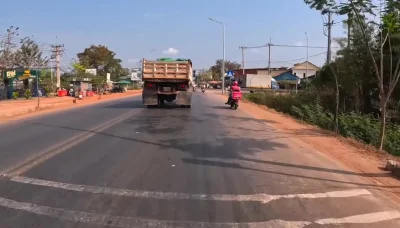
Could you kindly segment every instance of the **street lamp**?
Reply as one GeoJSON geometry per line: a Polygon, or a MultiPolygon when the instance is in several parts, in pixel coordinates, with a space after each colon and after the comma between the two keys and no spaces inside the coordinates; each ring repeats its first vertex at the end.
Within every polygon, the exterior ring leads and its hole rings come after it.
{"type": "Polygon", "coordinates": [[[215,20],[211,18],[208,19],[210,20],[217,23],[221,24],[223,28],[223,51],[222,64],[221,68],[222,80],[222,94],[224,94],[225,88],[224,75],[225,77],[225,26],[222,22],[215,20]]]}

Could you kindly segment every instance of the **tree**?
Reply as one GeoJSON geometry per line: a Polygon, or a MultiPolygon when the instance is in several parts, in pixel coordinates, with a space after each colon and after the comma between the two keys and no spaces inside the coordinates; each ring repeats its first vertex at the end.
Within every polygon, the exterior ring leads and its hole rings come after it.
{"type": "Polygon", "coordinates": [[[205,82],[212,79],[212,74],[211,70],[210,70],[202,69],[204,70],[199,70],[198,73],[199,81],[201,82],[205,82]]]}
{"type": "Polygon", "coordinates": [[[0,68],[5,69],[9,68],[13,68],[14,66],[15,61],[14,60],[15,56],[14,54],[14,50],[17,46],[14,40],[19,35],[18,33],[19,27],[14,28],[12,25],[8,30],[7,28],[7,33],[5,37],[1,40],[0,41],[0,68]]]}
{"type": "MultiPolygon", "coordinates": [[[[217,61],[216,59],[215,65],[214,65],[210,67],[210,71],[212,72],[212,77],[214,80],[218,80],[218,81],[222,79],[221,70],[222,63],[222,59],[218,59],[217,61]]],[[[242,66],[238,63],[237,62],[225,61],[225,71],[232,70],[240,69],[240,66],[242,66]]]]}
{"type": "MultiPolygon", "coordinates": [[[[370,27],[372,23],[365,21],[368,16],[374,15],[374,9],[379,7],[370,0],[348,0],[337,4],[333,1],[317,0],[305,0],[305,3],[310,5],[312,8],[321,9],[327,6],[328,1],[331,5],[328,6],[339,14],[346,14],[354,25],[353,29],[357,28],[360,31],[362,44],[366,50],[370,65],[365,65],[364,69],[372,68],[373,75],[376,83],[378,99],[379,101],[381,122],[380,133],[377,145],[378,150],[382,150],[385,137],[385,133],[387,113],[387,108],[388,102],[394,90],[397,86],[400,75],[399,43],[396,39],[400,33],[400,20],[399,13],[400,5],[398,1],[388,0],[384,0],[386,7],[385,11],[380,10],[381,23],[373,29],[372,34],[378,32],[377,36],[371,38],[370,27]],[[397,58],[396,64],[393,64],[397,58]]],[[[347,50],[348,54],[351,54],[351,50],[347,50]]],[[[362,78],[362,75],[357,76],[362,78]]]]}
{"type": "Polygon", "coordinates": [[[97,45],[92,45],[88,48],[87,48],[82,52],[77,54],[79,60],[79,64],[87,69],[93,68],[97,70],[97,74],[104,76],[108,73],[119,77],[122,73],[121,59],[116,58],[116,53],[110,50],[105,46],[101,45],[95,46],[97,45]]]}
{"type": "Polygon", "coordinates": [[[40,71],[40,83],[43,87],[45,89],[46,95],[47,96],[49,96],[49,92],[50,93],[54,92],[54,85],[56,81],[54,76],[53,78],[50,71],[45,69],[40,71]]]}
{"type": "MultiPolygon", "coordinates": [[[[393,53],[392,46],[390,42],[392,35],[399,32],[400,19],[398,14],[388,13],[382,17],[383,24],[380,25],[380,29],[381,39],[378,40],[378,48],[379,56],[374,55],[373,46],[365,38],[364,41],[365,45],[368,51],[370,57],[373,64],[374,73],[378,81],[379,94],[380,100],[381,122],[380,134],[379,138],[378,149],[382,150],[384,141],[386,124],[387,112],[387,104],[390,98],[393,91],[396,87],[400,76],[400,57],[398,60],[395,68],[393,72],[393,53]],[[385,82],[384,61],[385,63],[384,52],[384,47],[387,41],[388,42],[390,63],[389,70],[389,80],[385,82]],[[387,35],[383,35],[384,32],[387,35]],[[380,64],[378,65],[378,60],[380,64]]],[[[362,32],[364,37],[369,36],[366,34],[364,22],[362,23],[361,17],[359,12],[355,6],[354,0],[349,0],[348,5],[352,8],[355,15],[356,20],[362,32]]],[[[372,3],[368,0],[358,0],[358,2],[361,2],[367,5],[372,3]]],[[[342,3],[343,6],[347,4],[342,3]]]]}
{"type": "Polygon", "coordinates": [[[73,63],[72,66],[74,70],[74,73],[78,75],[85,73],[86,68],[82,65],[78,63],[73,63]]]}
{"type": "Polygon", "coordinates": [[[42,56],[43,53],[40,49],[39,45],[32,40],[28,37],[25,38],[21,39],[20,43],[21,45],[19,49],[15,52],[14,65],[18,67],[29,69],[31,69],[37,67],[42,67],[48,64],[48,58],[42,56]]]}

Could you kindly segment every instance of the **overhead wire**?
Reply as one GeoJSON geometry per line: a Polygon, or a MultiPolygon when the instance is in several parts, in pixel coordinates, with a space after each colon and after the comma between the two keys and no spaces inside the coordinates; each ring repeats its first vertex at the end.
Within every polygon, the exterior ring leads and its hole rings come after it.
{"type": "MultiPolygon", "coordinates": [[[[278,60],[272,61],[271,59],[271,63],[288,63],[297,61],[307,59],[307,57],[305,57],[303,58],[301,58],[289,60],[278,60]]],[[[249,63],[264,62],[268,61],[268,59],[264,59],[262,60],[248,61],[244,63],[249,63]]],[[[308,57],[309,58],[311,58],[324,54],[328,53],[326,51],[324,52],[319,53],[309,56],[308,57]]]]}
{"type": "Polygon", "coordinates": [[[232,60],[238,56],[241,52],[241,50],[239,50],[233,54],[228,58],[226,59],[231,60],[232,60]]]}

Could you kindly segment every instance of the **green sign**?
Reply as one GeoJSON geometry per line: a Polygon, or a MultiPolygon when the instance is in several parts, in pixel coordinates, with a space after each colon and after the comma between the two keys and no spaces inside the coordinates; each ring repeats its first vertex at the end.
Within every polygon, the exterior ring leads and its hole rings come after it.
{"type": "Polygon", "coordinates": [[[9,70],[3,72],[3,78],[5,79],[24,80],[30,78],[31,76],[36,77],[38,74],[40,77],[40,71],[34,70],[9,70]]]}

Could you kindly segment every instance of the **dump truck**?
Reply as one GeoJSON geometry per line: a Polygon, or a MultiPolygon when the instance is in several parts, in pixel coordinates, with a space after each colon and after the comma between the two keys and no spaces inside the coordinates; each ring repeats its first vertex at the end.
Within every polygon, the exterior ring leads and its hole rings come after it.
{"type": "Polygon", "coordinates": [[[142,80],[144,81],[142,94],[143,104],[150,108],[163,104],[165,102],[171,102],[175,101],[176,104],[182,107],[191,108],[191,104],[192,92],[191,88],[193,85],[193,78],[192,63],[190,59],[175,59],[163,58],[165,59],[149,60],[143,59],[142,64],[142,80]]]}

